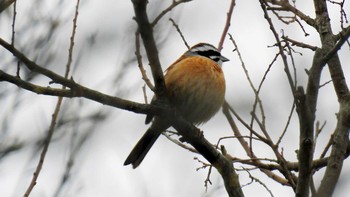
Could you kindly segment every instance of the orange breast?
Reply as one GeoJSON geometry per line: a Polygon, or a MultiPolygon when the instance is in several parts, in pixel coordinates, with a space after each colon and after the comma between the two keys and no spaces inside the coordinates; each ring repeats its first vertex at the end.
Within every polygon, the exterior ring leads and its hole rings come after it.
{"type": "Polygon", "coordinates": [[[219,65],[215,62],[208,58],[197,56],[182,58],[169,67],[165,76],[165,82],[169,96],[170,102],[180,114],[190,122],[197,124],[205,122],[211,118],[220,108],[224,100],[225,92],[225,81],[223,73],[219,65]]]}

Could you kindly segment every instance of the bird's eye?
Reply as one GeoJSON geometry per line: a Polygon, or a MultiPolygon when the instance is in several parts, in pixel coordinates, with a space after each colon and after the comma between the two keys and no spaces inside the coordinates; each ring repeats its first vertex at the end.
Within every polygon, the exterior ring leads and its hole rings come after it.
{"type": "Polygon", "coordinates": [[[196,52],[198,53],[198,55],[204,56],[213,60],[214,61],[218,62],[220,59],[221,54],[217,51],[213,50],[206,50],[204,51],[200,51],[196,52]]]}

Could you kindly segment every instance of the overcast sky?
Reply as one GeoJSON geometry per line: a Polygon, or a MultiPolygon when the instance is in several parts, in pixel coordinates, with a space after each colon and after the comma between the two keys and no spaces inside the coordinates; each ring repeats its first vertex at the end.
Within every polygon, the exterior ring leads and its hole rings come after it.
{"type": "MultiPolygon", "coordinates": [[[[57,131],[50,146],[41,174],[31,196],[36,197],[54,196],[62,177],[66,163],[77,142],[73,135],[82,136],[88,132],[92,132],[75,157],[69,180],[62,190],[60,196],[108,197],[113,196],[139,197],[150,196],[227,196],[221,178],[214,169],[211,175],[212,184],[205,193],[204,181],[207,176],[208,169],[195,170],[202,166],[194,157],[206,161],[202,157],[183,149],[161,136],[138,169],[134,170],[130,166],[123,167],[124,160],[148,126],[143,124],[146,116],[101,105],[95,102],[77,98],[65,100],[65,118],[72,114],[82,117],[97,111],[106,114],[108,118],[104,122],[97,125],[86,122],[57,131]]],[[[134,58],[134,34],[136,26],[133,16],[132,2],[123,0],[112,0],[96,1],[82,0],[79,11],[72,75],[75,81],[98,91],[142,103],[144,102],[142,87],[144,83],[134,58]]],[[[38,153],[35,148],[35,142],[46,134],[57,98],[39,95],[25,91],[18,94],[16,87],[2,82],[0,87],[9,91],[8,96],[0,98],[0,123],[12,123],[6,126],[1,126],[0,143],[1,147],[14,142],[24,142],[26,147],[0,160],[0,196],[23,196],[38,162],[38,153]]],[[[43,0],[19,0],[17,4],[16,37],[15,45],[38,63],[63,75],[67,57],[75,5],[75,1],[43,0]],[[37,39],[48,34],[48,24],[54,20],[59,24],[51,40],[39,46],[37,51],[32,50],[37,39]],[[49,53],[52,58],[47,60],[49,53]]],[[[226,15],[230,1],[216,0],[197,0],[179,6],[161,20],[155,31],[161,62],[164,69],[178,58],[186,49],[179,35],[168,19],[172,18],[176,21],[189,44],[193,45],[199,42],[218,44],[226,19],[226,15]]],[[[275,41],[261,10],[259,1],[238,1],[234,9],[229,32],[234,37],[254,85],[257,87],[268,66],[278,51],[273,46],[275,41]]],[[[293,102],[292,96],[280,58],[273,66],[262,89],[261,96],[266,114],[268,131],[276,142],[283,130],[293,102]]],[[[254,96],[232,43],[227,36],[222,54],[231,60],[223,65],[227,85],[226,100],[249,123],[254,96]]],[[[316,147],[315,158],[319,156],[335,127],[338,106],[332,85],[329,84],[321,89],[317,109],[317,120],[327,123],[316,147]]],[[[220,137],[233,135],[224,116],[220,112],[207,123],[199,126],[208,140],[215,144],[220,137]]],[[[315,30],[302,23],[309,35],[305,37],[301,28],[297,24],[285,25],[276,21],[276,29],[289,37],[311,45],[320,46],[320,41],[315,30]]],[[[298,147],[298,119],[294,113],[289,129],[282,143],[283,154],[289,161],[296,161],[295,151],[298,147]]],[[[310,67],[313,53],[305,49],[295,48],[300,54],[294,53],[298,83],[305,87],[307,76],[304,70],[310,67]]],[[[292,189],[272,181],[256,169],[252,174],[262,180],[275,196],[294,196],[292,189]]],[[[349,193],[349,162],[346,161],[335,196],[342,196],[349,193]]],[[[11,37],[11,21],[10,12],[0,14],[0,37],[8,41],[11,37]]],[[[0,48],[0,68],[12,74],[17,70],[12,61],[12,55],[0,48]]],[[[231,155],[243,158],[248,158],[236,139],[230,139],[222,142],[231,155]]],[[[151,20],[173,1],[150,0],[148,11],[151,20]]],[[[246,196],[269,196],[268,192],[257,182],[242,188],[246,196]]],[[[259,158],[274,158],[272,151],[264,144],[257,142],[253,145],[259,158]]],[[[350,63],[349,46],[344,46],[340,55],[346,76],[349,81],[350,63]]],[[[330,11],[335,33],[340,30],[339,8],[331,5],[330,11]]],[[[297,1],[296,6],[310,16],[315,17],[311,1],[297,1]]],[[[250,180],[246,172],[238,171],[241,184],[248,184],[250,180]]],[[[49,80],[39,76],[34,82],[47,87],[49,80]]],[[[326,68],[321,79],[322,84],[331,79],[326,68]]],[[[315,176],[316,186],[325,171],[321,170],[315,176]]],[[[240,123],[239,128],[244,135],[250,134],[240,123]]],[[[144,64],[150,77],[150,72],[144,55],[144,64]]],[[[148,99],[152,98],[152,92],[147,90],[148,99]]],[[[241,168],[242,164],[235,164],[236,168],[241,168]]],[[[346,8],[350,7],[348,2],[346,8]]]]}

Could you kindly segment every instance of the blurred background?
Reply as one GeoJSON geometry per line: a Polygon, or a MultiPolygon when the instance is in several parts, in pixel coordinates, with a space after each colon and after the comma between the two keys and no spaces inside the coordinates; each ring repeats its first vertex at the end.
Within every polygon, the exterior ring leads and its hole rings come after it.
{"type": "MultiPolygon", "coordinates": [[[[200,169],[203,165],[193,157],[205,162],[204,158],[180,147],[162,136],[156,143],[140,167],[135,170],[128,166],[124,167],[123,162],[134,145],[149,126],[144,124],[145,116],[107,106],[82,98],[65,98],[55,132],[40,175],[31,196],[35,197],[58,196],[106,196],[144,197],[149,196],[227,196],[222,179],[214,168],[210,177],[212,183],[206,190],[204,183],[209,169],[200,169]]],[[[135,57],[135,37],[136,25],[131,1],[105,0],[101,1],[83,0],[80,4],[71,75],[76,82],[95,90],[111,95],[141,103],[145,102],[142,88],[144,84],[135,57]]],[[[57,100],[57,97],[38,95],[21,89],[7,82],[0,82],[0,196],[22,196],[29,184],[38,161],[43,141],[46,135],[57,100]]],[[[58,0],[17,1],[14,45],[36,63],[63,76],[68,56],[68,51],[76,1],[58,0]]],[[[162,66],[164,70],[187,49],[179,34],[169,20],[170,17],[178,24],[186,40],[191,46],[199,42],[207,42],[217,46],[224,27],[230,1],[201,0],[188,2],[178,6],[160,20],[154,30],[162,66]]],[[[279,50],[274,46],[275,40],[264,17],[258,1],[236,1],[229,32],[236,42],[253,83],[256,88],[279,50]]],[[[260,94],[266,115],[266,124],[269,133],[276,142],[285,126],[293,104],[293,99],[280,57],[270,69],[260,94]]],[[[227,86],[226,99],[242,118],[249,122],[255,97],[247,79],[234,46],[227,36],[222,53],[231,60],[223,65],[227,86]]],[[[335,127],[338,105],[332,84],[321,87],[316,118],[322,124],[327,121],[317,143],[314,157],[319,157],[335,127]]],[[[271,15],[277,31],[289,37],[314,46],[321,46],[317,32],[302,22],[308,37],[297,23],[284,24],[271,15]]],[[[208,140],[214,144],[222,137],[233,136],[233,132],[221,111],[208,122],[199,126],[208,140]]],[[[295,152],[299,146],[299,129],[297,116],[294,112],[286,134],[281,144],[283,154],[288,161],[297,161],[295,152]]],[[[294,60],[298,85],[306,86],[307,75],[305,71],[312,65],[313,51],[295,47],[294,60]]],[[[238,171],[245,196],[271,196],[264,186],[256,182],[250,183],[251,179],[245,170],[238,171]]],[[[268,187],[275,196],[294,196],[292,189],[275,182],[257,169],[249,172],[268,187]]],[[[0,13],[0,37],[10,43],[12,35],[13,5],[0,13]]],[[[0,52],[0,69],[15,76],[17,62],[13,55],[1,47],[0,52]]],[[[49,84],[50,80],[21,66],[20,74],[21,78],[43,86],[60,87],[56,85],[49,84]]],[[[343,196],[349,192],[349,161],[345,161],[343,172],[334,196],[343,196]]],[[[151,21],[173,2],[170,0],[149,0],[148,13],[151,21]]],[[[241,158],[248,158],[236,139],[232,138],[221,141],[231,155],[241,158]]],[[[339,6],[329,3],[329,11],[335,33],[341,30],[339,6]]],[[[270,148],[259,142],[254,142],[253,149],[258,158],[275,158],[270,148]]],[[[349,47],[345,45],[339,53],[349,85],[350,62],[349,47]]],[[[296,1],[296,7],[311,17],[315,16],[312,1],[296,1]]],[[[143,48],[141,48],[144,62],[148,77],[152,77],[143,48]]],[[[330,80],[328,69],[325,67],[321,80],[321,84],[330,80]]],[[[317,186],[325,171],[321,170],[315,174],[315,182],[317,186]]],[[[240,124],[237,124],[243,135],[249,135],[249,131],[240,124]]],[[[150,100],[154,93],[147,88],[147,96],[150,100]]],[[[347,1],[344,7],[348,15],[350,6],[347,1]]],[[[235,168],[240,169],[247,166],[236,163],[235,168]]]]}

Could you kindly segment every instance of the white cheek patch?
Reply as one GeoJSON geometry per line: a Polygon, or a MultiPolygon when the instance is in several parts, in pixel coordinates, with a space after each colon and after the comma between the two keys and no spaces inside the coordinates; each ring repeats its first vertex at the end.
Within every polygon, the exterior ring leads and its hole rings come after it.
{"type": "Polygon", "coordinates": [[[218,61],[220,60],[220,56],[214,55],[212,55],[208,57],[210,58],[210,59],[218,61]]]}
{"type": "Polygon", "coordinates": [[[221,56],[220,52],[213,46],[209,44],[200,44],[202,45],[198,45],[191,49],[187,52],[187,55],[196,56],[201,56],[206,57],[216,62],[221,66],[223,62],[224,61],[228,61],[228,59],[221,56]],[[222,59],[223,58],[225,59],[222,59]]]}
{"type": "Polygon", "coordinates": [[[221,59],[216,63],[221,67],[222,67],[223,61],[221,59]]]}

